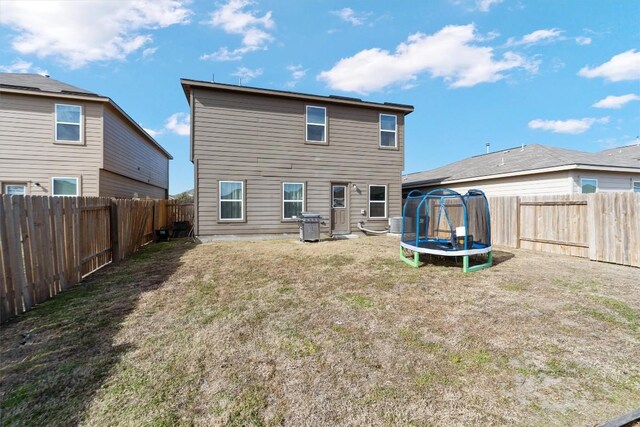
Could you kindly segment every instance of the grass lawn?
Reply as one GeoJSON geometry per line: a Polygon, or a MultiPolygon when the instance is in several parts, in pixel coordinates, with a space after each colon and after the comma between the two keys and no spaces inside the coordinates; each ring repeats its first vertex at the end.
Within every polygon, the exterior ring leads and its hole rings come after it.
{"type": "Polygon", "coordinates": [[[226,242],[201,245],[180,241],[152,245],[124,263],[101,270],[82,285],[59,296],[0,328],[0,397],[2,425],[286,425],[290,426],[369,425],[595,425],[640,407],[640,273],[638,269],[523,251],[496,251],[494,268],[466,275],[457,267],[441,262],[414,269],[398,260],[398,239],[384,236],[307,244],[289,240],[226,242]]]}

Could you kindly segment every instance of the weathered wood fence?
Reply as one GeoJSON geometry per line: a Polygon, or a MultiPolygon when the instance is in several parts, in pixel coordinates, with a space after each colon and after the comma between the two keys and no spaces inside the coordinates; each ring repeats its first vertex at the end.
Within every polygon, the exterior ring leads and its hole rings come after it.
{"type": "Polygon", "coordinates": [[[546,196],[524,197],[515,196],[501,197],[490,197],[492,244],[581,257],[595,260],[640,267],[640,194],[628,192],[617,193],[600,193],[585,195],[546,196]]]}
{"type": "Polygon", "coordinates": [[[189,212],[193,213],[193,205],[164,200],[135,200],[88,197],[76,198],[70,197],[20,196],[1,195],[0,200],[0,307],[0,322],[26,311],[78,283],[85,277],[105,265],[125,259],[144,245],[154,240],[155,229],[170,228],[176,218],[192,222],[189,212]]]}

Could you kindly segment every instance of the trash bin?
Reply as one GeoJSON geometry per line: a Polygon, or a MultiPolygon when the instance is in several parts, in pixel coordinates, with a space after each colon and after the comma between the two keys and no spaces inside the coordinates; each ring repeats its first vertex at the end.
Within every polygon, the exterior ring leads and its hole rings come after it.
{"type": "Polygon", "coordinates": [[[320,241],[320,227],[321,215],[317,213],[302,212],[298,218],[299,227],[300,231],[300,241],[320,241]]]}

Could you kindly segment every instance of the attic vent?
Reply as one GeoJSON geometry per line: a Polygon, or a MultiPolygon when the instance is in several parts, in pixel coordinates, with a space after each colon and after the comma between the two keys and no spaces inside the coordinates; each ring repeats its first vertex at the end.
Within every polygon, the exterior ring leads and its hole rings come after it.
{"type": "Polygon", "coordinates": [[[27,90],[35,90],[40,91],[40,88],[34,87],[25,86],[6,84],[0,84],[0,87],[8,88],[12,89],[27,90]]]}
{"type": "Polygon", "coordinates": [[[99,96],[95,93],[83,92],[76,91],[64,90],[59,91],[64,94],[78,95],[85,96],[89,95],[92,96],[99,96]]]}
{"type": "Polygon", "coordinates": [[[362,100],[358,98],[352,97],[343,96],[335,95],[329,95],[329,99],[330,98],[353,101],[362,102],[362,100]]]}

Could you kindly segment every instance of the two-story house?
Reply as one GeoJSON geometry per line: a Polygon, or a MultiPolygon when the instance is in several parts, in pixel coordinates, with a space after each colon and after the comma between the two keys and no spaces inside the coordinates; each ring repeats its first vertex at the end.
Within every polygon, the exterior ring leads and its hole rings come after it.
{"type": "Polygon", "coordinates": [[[110,98],[36,74],[23,74],[1,73],[0,81],[0,192],[4,194],[18,194],[52,196],[97,196],[127,198],[138,197],[164,198],[168,197],[169,161],[172,157],[110,98]]]}
{"type": "Polygon", "coordinates": [[[190,157],[195,167],[195,198],[196,236],[292,233],[297,231],[296,217],[302,212],[316,212],[328,218],[321,231],[332,234],[347,234],[357,230],[358,222],[364,222],[367,228],[380,230],[387,226],[389,217],[401,215],[401,174],[404,164],[404,130],[405,116],[413,111],[413,106],[388,103],[365,102],[359,99],[334,96],[322,96],[182,79],[182,85],[191,108],[191,126],[190,157]]]}

